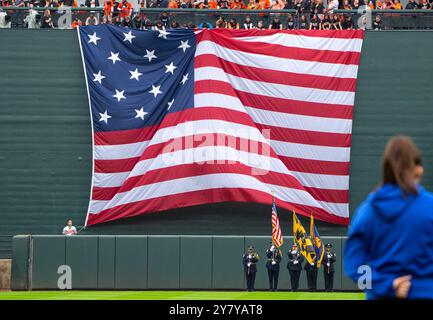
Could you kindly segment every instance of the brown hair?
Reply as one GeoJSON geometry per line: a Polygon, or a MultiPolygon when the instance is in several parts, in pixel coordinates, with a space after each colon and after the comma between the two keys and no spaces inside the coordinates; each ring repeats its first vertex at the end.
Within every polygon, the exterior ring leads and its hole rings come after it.
{"type": "Polygon", "coordinates": [[[412,140],[412,139],[406,136],[397,136],[389,140],[384,151],[382,162],[382,183],[397,184],[404,193],[407,194],[411,193],[416,195],[418,193],[415,185],[413,174],[414,175],[415,166],[422,165],[421,152],[412,140]]]}

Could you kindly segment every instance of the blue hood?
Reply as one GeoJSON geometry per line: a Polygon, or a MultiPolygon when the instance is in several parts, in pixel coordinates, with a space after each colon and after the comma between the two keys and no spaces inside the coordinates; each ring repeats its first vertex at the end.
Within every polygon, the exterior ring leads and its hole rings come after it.
{"type": "MultiPolygon", "coordinates": [[[[372,193],[370,200],[371,204],[375,210],[375,212],[387,221],[391,221],[398,217],[416,198],[414,194],[404,195],[401,189],[397,185],[389,184],[384,184],[381,188],[372,193]]],[[[421,192],[420,187],[417,187],[418,191],[421,192]]]]}

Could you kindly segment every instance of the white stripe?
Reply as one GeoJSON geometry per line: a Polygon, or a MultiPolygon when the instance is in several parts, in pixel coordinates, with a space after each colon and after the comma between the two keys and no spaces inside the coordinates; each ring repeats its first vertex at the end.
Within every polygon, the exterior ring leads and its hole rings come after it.
{"type": "Polygon", "coordinates": [[[195,57],[205,54],[211,54],[230,62],[245,66],[253,66],[257,68],[303,74],[316,75],[329,77],[346,78],[351,78],[356,79],[358,69],[358,65],[350,65],[312,61],[296,60],[270,56],[254,53],[249,53],[224,47],[211,41],[202,41],[197,45],[195,57]]]}
{"type": "Polygon", "coordinates": [[[305,187],[310,187],[315,188],[322,189],[326,192],[326,189],[335,190],[343,190],[345,191],[349,189],[349,175],[331,175],[312,173],[299,172],[295,171],[291,171],[291,174],[296,177],[297,180],[305,187]]]}
{"type": "Polygon", "coordinates": [[[352,120],[311,116],[302,115],[271,111],[249,107],[246,107],[247,112],[252,118],[254,122],[266,125],[277,127],[310,131],[332,133],[350,134],[352,130],[352,120]]]}
{"type": "Polygon", "coordinates": [[[279,155],[289,157],[314,160],[327,161],[348,162],[350,158],[350,147],[340,147],[320,146],[304,144],[281,141],[275,140],[271,140],[271,146],[275,152],[279,155]]]}
{"type": "MultiPolygon", "coordinates": [[[[323,208],[323,202],[316,201],[308,192],[275,185],[267,184],[261,182],[254,177],[240,174],[211,174],[206,175],[177,179],[134,188],[133,190],[123,193],[118,193],[111,201],[93,200],[91,206],[91,213],[96,214],[100,212],[117,206],[144,200],[182,193],[195,191],[225,188],[244,188],[256,190],[271,194],[271,190],[275,192],[275,197],[281,200],[303,205],[313,206],[314,207],[323,208]]],[[[337,211],[325,210],[339,216],[344,217],[348,217],[347,206],[344,204],[325,204],[329,207],[333,207],[337,211]]]]}
{"type": "Polygon", "coordinates": [[[94,158],[97,160],[110,160],[125,159],[137,157],[141,156],[149,144],[149,141],[142,141],[144,142],[139,142],[127,144],[109,145],[94,145],[94,158]]]}
{"type": "Polygon", "coordinates": [[[261,42],[299,48],[303,49],[326,50],[350,52],[361,52],[362,44],[363,40],[358,38],[349,39],[345,39],[330,37],[314,37],[284,33],[275,33],[277,34],[266,36],[238,37],[233,39],[249,42],[261,42]]]}
{"type": "Polygon", "coordinates": [[[199,68],[195,68],[194,73],[195,81],[208,80],[213,80],[225,82],[231,85],[235,90],[277,98],[320,103],[346,105],[352,106],[354,103],[355,92],[328,90],[293,86],[252,80],[235,76],[227,73],[222,69],[214,67],[203,67],[199,68]]]}

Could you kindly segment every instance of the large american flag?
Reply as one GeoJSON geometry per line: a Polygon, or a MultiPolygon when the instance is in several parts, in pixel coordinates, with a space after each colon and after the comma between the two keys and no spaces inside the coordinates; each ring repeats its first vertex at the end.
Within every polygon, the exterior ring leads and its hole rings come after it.
{"type": "Polygon", "coordinates": [[[141,31],[106,25],[80,27],[78,32],[87,84],[93,131],[93,172],[91,197],[86,222],[88,226],[112,220],[187,206],[228,201],[268,203],[272,189],[278,206],[308,216],[313,212],[318,220],[347,225],[350,152],[353,109],[357,75],[363,36],[362,30],[333,31],[301,30],[237,30],[219,29],[195,31],[186,29],[161,31],[141,31]]]}

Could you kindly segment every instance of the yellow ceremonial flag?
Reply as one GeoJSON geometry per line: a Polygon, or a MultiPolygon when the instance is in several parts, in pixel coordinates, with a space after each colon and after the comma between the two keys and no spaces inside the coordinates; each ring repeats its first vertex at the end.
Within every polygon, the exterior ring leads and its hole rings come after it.
{"type": "Polygon", "coordinates": [[[315,262],[316,258],[316,253],[313,245],[311,240],[308,236],[304,228],[301,223],[298,219],[295,212],[293,210],[293,227],[294,241],[298,246],[301,253],[306,259],[310,264],[315,262]]]}
{"type": "Polygon", "coordinates": [[[321,240],[319,232],[314,223],[314,219],[313,214],[311,214],[310,221],[310,237],[312,241],[315,251],[317,259],[317,267],[319,268],[321,265],[324,255],[324,246],[322,241],[321,240]]]}

